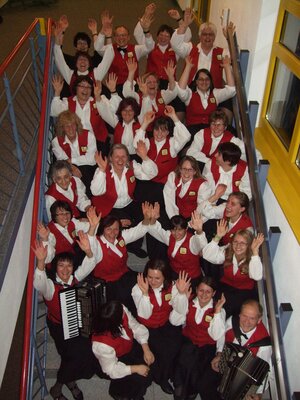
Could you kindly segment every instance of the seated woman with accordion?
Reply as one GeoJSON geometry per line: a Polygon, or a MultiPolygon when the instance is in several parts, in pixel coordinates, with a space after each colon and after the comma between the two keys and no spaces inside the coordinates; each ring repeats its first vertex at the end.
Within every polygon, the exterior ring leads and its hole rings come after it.
{"type": "Polygon", "coordinates": [[[81,336],[71,337],[67,340],[65,340],[62,318],[62,313],[60,307],[60,295],[63,290],[71,286],[75,285],[82,280],[91,272],[95,265],[95,260],[86,234],[79,230],[78,234],[79,238],[78,243],[86,255],[81,265],[74,272],[74,257],[72,253],[61,253],[54,258],[51,271],[52,275],[51,279],[47,277],[45,269],[45,262],[47,255],[47,247],[43,246],[42,242],[36,241],[33,249],[35,253],[37,261],[37,267],[34,273],[34,285],[35,289],[40,291],[43,296],[48,309],[47,322],[50,333],[55,342],[56,348],[61,358],[61,363],[57,375],[57,381],[50,390],[51,396],[57,400],[65,400],[66,398],[62,393],[62,388],[65,384],[72,393],[74,399],[78,400],[83,399],[83,394],[76,384],[76,380],[81,379],[90,379],[99,369],[97,361],[93,354],[90,340],[81,336]]]}

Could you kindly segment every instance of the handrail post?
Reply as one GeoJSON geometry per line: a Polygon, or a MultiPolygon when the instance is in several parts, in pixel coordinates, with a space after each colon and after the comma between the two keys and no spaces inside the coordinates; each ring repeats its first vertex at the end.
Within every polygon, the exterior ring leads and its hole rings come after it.
{"type": "Polygon", "coordinates": [[[35,85],[38,101],[39,111],[41,108],[41,94],[38,76],[38,71],[37,64],[36,55],[35,51],[33,38],[29,38],[30,46],[31,50],[32,62],[33,72],[35,85]]]}
{"type": "Polygon", "coordinates": [[[20,172],[21,176],[24,176],[25,172],[24,162],[23,160],[22,151],[20,143],[19,136],[16,119],[13,103],[13,100],[11,92],[9,80],[7,77],[6,73],[4,73],[4,79],[3,77],[6,95],[8,106],[10,118],[12,126],[13,135],[16,146],[16,153],[19,164],[20,172]]]}

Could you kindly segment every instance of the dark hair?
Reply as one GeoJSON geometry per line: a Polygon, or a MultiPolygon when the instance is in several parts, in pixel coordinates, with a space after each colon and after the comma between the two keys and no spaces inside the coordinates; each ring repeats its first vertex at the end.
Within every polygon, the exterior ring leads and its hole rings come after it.
{"type": "Polygon", "coordinates": [[[100,225],[98,230],[98,234],[101,235],[104,233],[104,229],[111,226],[116,222],[118,222],[120,230],[121,230],[121,224],[120,219],[116,216],[112,214],[108,214],[107,216],[102,219],[101,220],[100,225]]]}
{"type": "Polygon", "coordinates": [[[233,192],[228,196],[228,200],[230,197],[234,197],[238,199],[240,206],[245,208],[245,209],[243,213],[247,213],[248,212],[249,204],[249,199],[246,193],[238,191],[237,192],[233,192]]]}
{"type": "Polygon", "coordinates": [[[213,277],[207,276],[202,276],[199,280],[197,284],[197,288],[201,283],[205,284],[213,289],[213,291],[216,291],[218,286],[217,283],[213,277]]]}
{"type": "Polygon", "coordinates": [[[228,118],[225,112],[221,110],[217,109],[210,114],[209,121],[211,123],[217,120],[222,120],[225,126],[227,127],[228,123],[228,118]]]}
{"type": "Polygon", "coordinates": [[[222,155],[224,162],[229,161],[231,167],[232,166],[237,165],[241,157],[241,149],[235,144],[231,142],[222,142],[218,147],[217,151],[222,155]]]}
{"type": "Polygon", "coordinates": [[[240,310],[241,313],[244,307],[249,305],[253,307],[256,307],[260,318],[262,317],[263,313],[263,308],[261,304],[256,300],[252,299],[246,299],[242,304],[240,310]]]}
{"type": "Polygon", "coordinates": [[[57,200],[52,204],[50,208],[51,218],[55,223],[56,221],[56,213],[58,209],[62,209],[71,213],[71,219],[73,215],[72,210],[69,203],[65,201],[59,200],[57,200]]]}
{"type": "Polygon", "coordinates": [[[178,178],[181,176],[181,170],[182,166],[185,161],[189,161],[191,165],[195,172],[194,178],[202,178],[202,177],[197,160],[194,157],[190,156],[184,156],[180,161],[175,170],[175,173],[178,178]]]}
{"type": "Polygon", "coordinates": [[[113,300],[115,301],[110,301],[102,305],[101,306],[94,320],[94,333],[98,334],[106,332],[110,332],[114,338],[121,336],[122,330],[122,322],[124,310],[122,305],[119,301],[113,300]]]}
{"type": "Polygon", "coordinates": [[[52,181],[58,171],[60,171],[63,169],[67,169],[71,177],[72,175],[72,170],[71,166],[69,162],[65,160],[58,160],[52,165],[51,169],[51,173],[52,181]]]}
{"type": "Polygon", "coordinates": [[[121,113],[126,107],[131,106],[134,112],[134,117],[135,121],[138,121],[138,115],[140,114],[140,110],[141,110],[140,106],[137,102],[133,97],[127,97],[123,99],[122,99],[120,103],[116,112],[116,114],[120,122],[122,122],[123,121],[121,113]]]}
{"type": "Polygon", "coordinates": [[[153,123],[153,130],[163,128],[167,129],[169,131],[169,135],[173,134],[174,124],[174,123],[170,117],[167,117],[161,116],[157,118],[156,118],[153,123]]]}
{"type": "Polygon", "coordinates": [[[73,253],[69,252],[61,252],[63,253],[56,254],[53,260],[52,260],[50,269],[47,271],[48,277],[54,281],[56,280],[56,278],[57,266],[60,261],[65,261],[70,262],[73,266],[73,274],[75,270],[75,257],[73,253]]]}
{"type": "Polygon", "coordinates": [[[87,69],[91,69],[92,67],[92,60],[90,56],[87,52],[79,51],[77,51],[75,55],[75,64],[76,66],[79,57],[85,57],[89,62],[89,68],[87,69]]]}
{"type": "Polygon", "coordinates": [[[145,266],[143,274],[145,278],[147,277],[149,269],[153,270],[157,270],[161,272],[163,276],[164,280],[163,286],[165,290],[166,289],[171,285],[171,271],[169,266],[166,261],[159,259],[151,259],[153,260],[149,260],[145,266]]]}
{"type": "Polygon", "coordinates": [[[170,228],[171,230],[175,228],[179,228],[186,229],[188,228],[188,224],[187,219],[180,215],[174,215],[170,220],[170,228]]]}
{"type": "Polygon", "coordinates": [[[74,37],[73,39],[73,43],[74,47],[77,47],[77,44],[78,40],[82,40],[87,42],[88,48],[90,48],[91,42],[91,40],[89,36],[86,32],[77,32],[74,37]]]}
{"type": "Polygon", "coordinates": [[[94,95],[94,91],[93,93],[94,87],[94,83],[92,79],[87,75],[81,75],[77,77],[72,87],[72,91],[73,95],[76,95],[77,90],[77,86],[81,83],[83,82],[87,82],[91,87],[92,90],[91,93],[92,98],[94,95]]]}
{"type": "Polygon", "coordinates": [[[209,90],[212,91],[214,88],[212,76],[209,70],[205,69],[206,68],[202,68],[197,71],[193,81],[192,84],[192,90],[195,91],[197,87],[196,82],[198,80],[200,73],[203,73],[207,75],[207,76],[210,80],[210,86],[209,90]]]}
{"type": "Polygon", "coordinates": [[[170,37],[173,35],[174,31],[174,29],[170,26],[166,24],[162,24],[158,29],[157,34],[158,37],[159,33],[164,32],[165,32],[169,33],[170,37]]]}

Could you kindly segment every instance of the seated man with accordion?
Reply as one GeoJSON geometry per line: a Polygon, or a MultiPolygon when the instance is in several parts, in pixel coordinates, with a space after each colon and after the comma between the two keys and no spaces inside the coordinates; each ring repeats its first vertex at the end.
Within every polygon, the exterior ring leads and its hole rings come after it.
{"type": "Polygon", "coordinates": [[[272,350],[270,336],[262,321],[262,306],[255,300],[246,300],[242,305],[240,315],[231,317],[226,321],[225,343],[222,350],[221,348],[217,349],[217,354],[211,363],[212,369],[207,370],[205,397],[201,400],[218,400],[222,399],[227,400],[258,400],[262,398],[262,394],[267,387],[268,381],[268,374],[270,370],[272,350]]]}

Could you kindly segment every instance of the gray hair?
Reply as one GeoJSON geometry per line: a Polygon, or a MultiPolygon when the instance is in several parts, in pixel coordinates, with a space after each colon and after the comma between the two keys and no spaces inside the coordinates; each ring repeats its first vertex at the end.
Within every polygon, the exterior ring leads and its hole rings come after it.
{"type": "Polygon", "coordinates": [[[212,30],[215,36],[217,35],[217,28],[215,24],[211,22],[205,22],[201,24],[199,28],[199,32],[198,33],[200,37],[204,29],[208,29],[212,30]]]}

